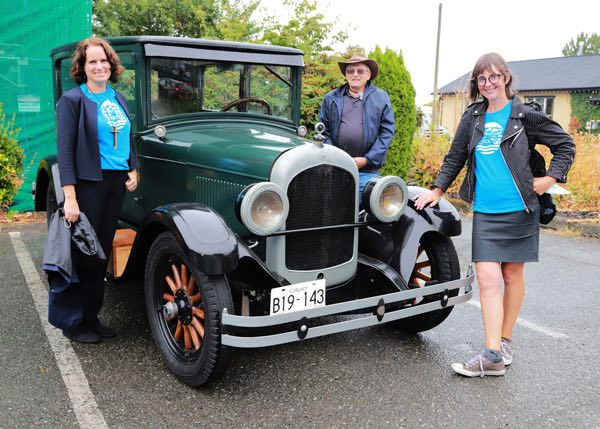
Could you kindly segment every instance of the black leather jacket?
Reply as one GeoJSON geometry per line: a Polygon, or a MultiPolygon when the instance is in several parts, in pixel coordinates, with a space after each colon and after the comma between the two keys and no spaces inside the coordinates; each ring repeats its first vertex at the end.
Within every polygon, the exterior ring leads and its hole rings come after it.
{"type": "MultiPolygon", "coordinates": [[[[522,103],[514,96],[510,115],[500,147],[504,158],[528,212],[540,209],[537,195],[533,189],[533,176],[530,166],[530,148],[540,144],[547,146],[553,155],[547,173],[561,183],[566,182],[568,172],[573,162],[575,154],[575,145],[571,136],[556,123],[532,105],[522,103]]],[[[451,185],[467,161],[467,174],[459,192],[460,197],[467,202],[473,202],[475,185],[474,164],[474,149],[483,136],[485,122],[484,117],[488,104],[486,99],[470,105],[464,113],[458,127],[450,149],[444,160],[440,173],[434,185],[445,191],[451,185]]]]}

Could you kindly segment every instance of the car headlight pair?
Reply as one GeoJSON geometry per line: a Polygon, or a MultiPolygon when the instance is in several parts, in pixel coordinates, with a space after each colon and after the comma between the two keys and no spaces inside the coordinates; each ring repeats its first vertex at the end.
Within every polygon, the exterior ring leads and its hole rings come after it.
{"type": "MultiPolygon", "coordinates": [[[[236,207],[241,222],[253,233],[260,236],[269,235],[281,229],[287,218],[289,211],[289,201],[285,192],[280,186],[272,182],[261,182],[248,187],[239,195],[236,207]]],[[[379,220],[386,223],[398,220],[407,206],[408,192],[405,182],[397,176],[386,176],[372,179],[366,185],[363,194],[363,206],[379,220]]]]}
{"type": "Polygon", "coordinates": [[[282,227],[286,220],[289,212],[289,201],[285,192],[280,186],[272,182],[261,182],[248,187],[239,195],[237,207],[238,215],[242,223],[253,233],[260,236],[265,236],[274,233],[282,227]]]}
{"type": "Polygon", "coordinates": [[[408,191],[405,182],[397,176],[385,176],[371,179],[366,185],[363,191],[362,202],[363,208],[365,208],[379,220],[386,223],[393,222],[399,219],[406,208],[408,200],[408,191]]]}

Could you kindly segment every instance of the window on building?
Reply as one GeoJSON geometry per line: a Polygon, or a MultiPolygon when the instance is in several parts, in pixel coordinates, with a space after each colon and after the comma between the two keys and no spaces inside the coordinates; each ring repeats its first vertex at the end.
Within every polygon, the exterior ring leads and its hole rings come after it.
{"type": "Polygon", "coordinates": [[[554,97],[538,96],[532,97],[534,96],[525,97],[525,103],[531,102],[535,102],[540,105],[541,109],[549,118],[553,118],[553,113],[554,97]]]}

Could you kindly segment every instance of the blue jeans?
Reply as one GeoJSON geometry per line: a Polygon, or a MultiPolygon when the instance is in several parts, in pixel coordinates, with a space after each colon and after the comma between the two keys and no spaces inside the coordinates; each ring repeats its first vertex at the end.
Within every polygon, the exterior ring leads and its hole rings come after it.
{"type": "Polygon", "coordinates": [[[369,172],[359,172],[359,207],[362,203],[362,196],[364,188],[369,181],[370,180],[374,178],[379,176],[379,173],[369,172]]]}

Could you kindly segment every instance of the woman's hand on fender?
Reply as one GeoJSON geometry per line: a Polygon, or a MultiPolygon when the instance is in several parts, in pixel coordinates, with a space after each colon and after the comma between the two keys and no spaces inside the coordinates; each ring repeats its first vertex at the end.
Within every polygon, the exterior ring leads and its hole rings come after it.
{"type": "Polygon", "coordinates": [[[129,192],[132,192],[136,190],[138,181],[137,175],[137,171],[133,170],[128,172],[128,179],[125,184],[126,188],[129,192]]]}
{"type": "Polygon", "coordinates": [[[433,190],[424,192],[416,197],[414,200],[415,202],[415,207],[417,210],[421,210],[428,206],[433,206],[438,204],[442,197],[443,193],[441,189],[436,187],[433,190]]]}
{"type": "Polygon", "coordinates": [[[533,182],[533,188],[535,193],[539,195],[543,195],[550,187],[556,183],[556,178],[549,176],[545,176],[543,177],[534,177],[533,182]]]}

